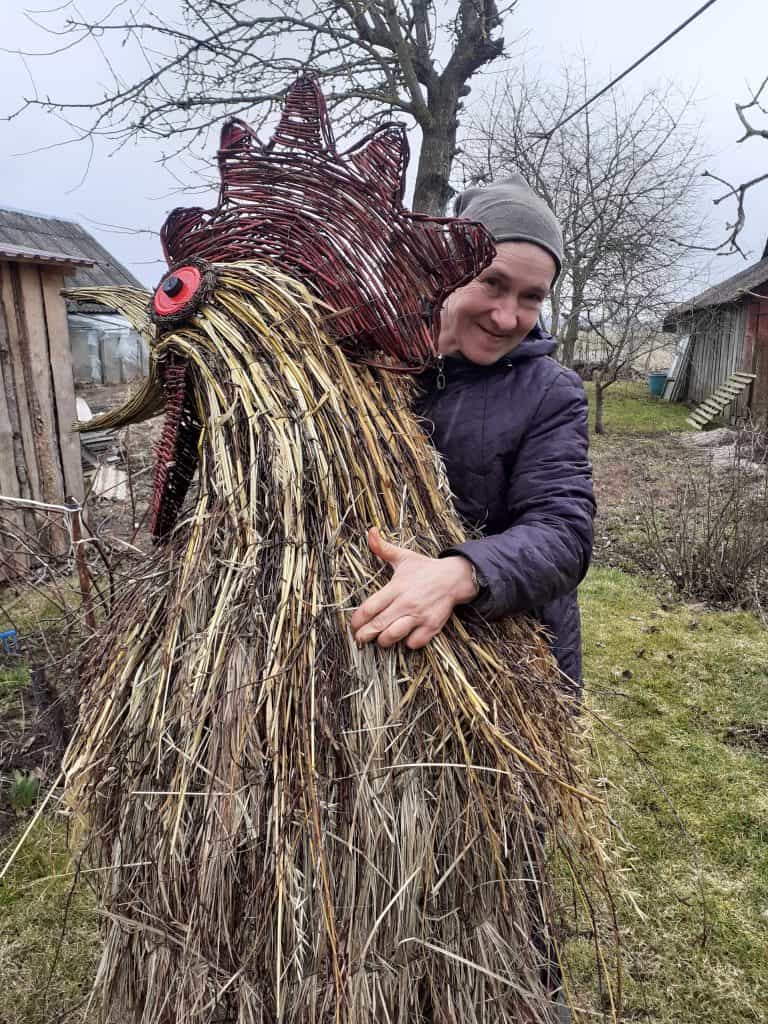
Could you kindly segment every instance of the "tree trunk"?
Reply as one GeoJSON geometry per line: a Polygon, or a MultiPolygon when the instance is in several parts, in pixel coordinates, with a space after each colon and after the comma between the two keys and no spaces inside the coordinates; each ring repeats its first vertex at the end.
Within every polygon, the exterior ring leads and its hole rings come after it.
{"type": "Polygon", "coordinates": [[[571,294],[570,308],[565,333],[563,338],[559,355],[560,361],[566,366],[572,369],[576,343],[578,339],[579,326],[583,310],[585,282],[583,271],[580,262],[574,262],[570,268],[571,294]]]}
{"type": "Polygon", "coordinates": [[[414,212],[435,216],[443,216],[454,192],[449,183],[450,172],[455,152],[456,128],[455,105],[452,118],[444,113],[433,118],[433,128],[423,130],[422,141],[413,200],[413,208],[414,212]]]}
{"type": "Polygon", "coordinates": [[[593,372],[593,380],[595,387],[595,422],[594,431],[596,435],[604,435],[603,410],[603,406],[604,388],[600,371],[593,372]]]}
{"type": "Polygon", "coordinates": [[[550,302],[551,308],[551,320],[549,329],[551,334],[556,338],[558,334],[560,324],[561,308],[562,275],[552,291],[550,302]]]}
{"type": "Polygon", "coordinates": [[[561,344],[560,357],[560,361],[569,368],[573,367],[575,346],[578,337],[579,321],[578,310],[572,312],[568,320],[566,331],[561,344]]]}

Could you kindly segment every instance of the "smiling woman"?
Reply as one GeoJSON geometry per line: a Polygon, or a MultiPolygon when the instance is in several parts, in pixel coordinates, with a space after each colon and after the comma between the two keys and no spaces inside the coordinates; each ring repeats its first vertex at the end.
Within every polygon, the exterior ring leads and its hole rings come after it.
{"type": "Polygon", "coordinates": [[[556,265],[553,257],[537,245],[524,242],[504,242],[499,244],[492,264],[467,286],[452,293],[444,304],[439,349],[444,356],[459,355],[472,362],[481,365],[493,363],[516,348],[536,326],[544,299],[548,296],[551,282],[556,275],[556,265]]]}
{"type": "Polygon", "coordinates": [[[351,620],[358,642],[376,641],[384,647],[401,640],[416,649],[438,634],[458,606],[465,605],[492,620],[522,611],[533,615],[547,628],[566,689],[578,691],[581,685],[581,644],[576,589],[590,562],[595,505],[588,456],[587,403],[580,378],[551,358],[557,343],[537,325],[541,306],[560,271],[563,245],[560,225],[547,205],[518,174],[484,189],[472,189],[457,197],[456,212],[485,226],[497,244],[495,259],[470,282],[450,295],[443,306],[436,367],[421,375],[422,392],[416,404],[446,465],[455,503],[469,529],[485,535],[453,546],[436,558],[425,558],[384,543],[375,532],[368,540],[372,551],[395,571],[390,582],[358,607],[351,620]]]}

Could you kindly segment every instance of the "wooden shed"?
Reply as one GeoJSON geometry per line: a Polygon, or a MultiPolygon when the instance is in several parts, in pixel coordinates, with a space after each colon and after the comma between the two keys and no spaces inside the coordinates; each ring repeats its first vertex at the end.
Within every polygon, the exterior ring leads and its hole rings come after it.
{"type": "Polygon", "coordinates": [[[664,331],[690,336],[686,376],[675,396],[679,399],[699,403],[704,401],[735,373],[755,374],[754,380],[729,406],[725,416],[733,423],[749,417],[763,421],[768,415],[768,242],[760,261],[672,309],[664,321],[664,331]]]}
{"type": "MultiPolygon", "coordinates": [[[[79,437],[72,429],[76,414],[66,303],[61,293],[66,277],[90,261],[68,253],[0,243],[0,496],[61,505],[67,496],[83,499],[83,483],[79,437]]],[[[68,537],[60,518],[16,509],[10,503],[0,503],[0,579],[12,579],[27,568],[37,549],[62,554],[68,548],[68,537]],[[31,535],[33,544],[26,546],[31,535]]]]}
{"type": "MultiPolygon", "coordinates": [[[[0,246],[17,246],[37,251],[69,254],[75,260],[68,269],[67,288],[107,286],[141,288],[141,282],[92,235],[78,223],[62,218],[29,211],[0,207],[0,246]]],[[[75,383],[87,386],[90,382],[99,385],[122,384],[146,374],[147,360],[146,345],[129,323],[115,311],[96,304],[66,299],[75,383]]]]}

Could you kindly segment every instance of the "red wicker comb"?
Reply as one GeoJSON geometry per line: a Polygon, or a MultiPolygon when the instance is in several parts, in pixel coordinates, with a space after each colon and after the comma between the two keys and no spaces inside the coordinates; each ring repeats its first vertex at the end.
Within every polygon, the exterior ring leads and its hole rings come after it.
{"type": "MultiPolygon", "coordinates": [[[[215,277],[209,264],[249,260],[266,260],[304,282],[332,309],[325,328],[354,358],[400,370],[418,371],[436,352],[440,308],[446,295],[478,274],[494,257],[493,243],[483,227],[470,222],[411,215],[401,206],[409,148],[402,126],[387,125],[344,154],[337,153],[323,96],[314,81],[303,77],[290,90],[278,128],[270,142],[262,147],[247,124],[235,119],[224,124],[218,157],[221,176],[220,200],[213,210],[178,208],[169,215],[160,235],[170,268],[153,297],[152,316],[161,329],[181,324],[207,301],[215,301],[215,277]]],[[[169,354],[157,368],[167,403],[165,427],[158,447],[150,529],[157,539],[167,534],[173,525],[195,471],[201,425],[188,391],[184,360],[169,354]]]]}
{"type": "Polygon", "coordinates": [[[438,219],[407,213],[401,204],[409,149],[403,126],[386,125],[344,154],[337,153],[323,95],[314,79],[302,78],[291,88],[275,136],[262,147],[247,124],[235,119],[224,124],[218,158],[221,177],[220,199],[215,209],[181,208],[171,212],[160,234],[168,264],[177,266],[193,258],[216,262],[258,259],[269,261],[304,282],[337,313],[328,322],[329,333],[355,357],[379,363],[384,356],[392,368],[419,370],[435,354],[441,303],[451,291],[472,279],[494,258],[493,243],[481,225],[450,219],[438,219]]]}

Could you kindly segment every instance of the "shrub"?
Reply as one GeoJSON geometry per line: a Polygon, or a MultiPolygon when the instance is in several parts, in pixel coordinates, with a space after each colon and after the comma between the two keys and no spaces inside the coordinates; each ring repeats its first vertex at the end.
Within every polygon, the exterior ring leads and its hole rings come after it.
{"type": "Polygon", "coordinates": [[[717,605],[752,607],[766,619],[768,608],[768,486],[765,431],[743,430],[733,450],[732,459],[720,464],[708,452],[705,464],[690,463],[685,479],[676,489],[669,506],[662,510],[650,503],[644,507],[641,522],[656,565],[684,596],[717,605]]]}

